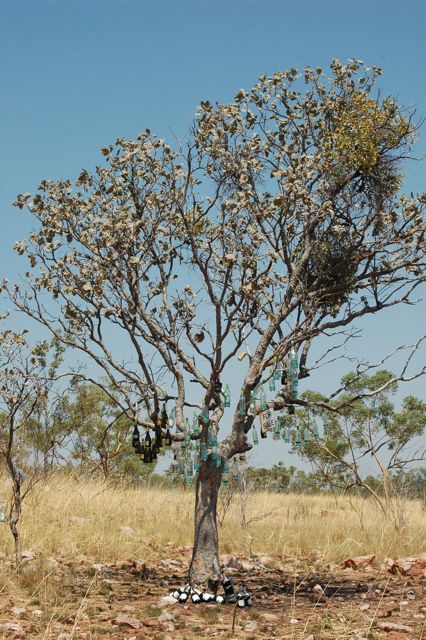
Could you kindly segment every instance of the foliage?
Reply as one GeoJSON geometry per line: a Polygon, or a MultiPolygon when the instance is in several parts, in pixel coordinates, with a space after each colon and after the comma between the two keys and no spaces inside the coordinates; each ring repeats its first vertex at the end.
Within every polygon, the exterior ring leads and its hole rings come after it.
{"type": "MultiPolygon", "coordinates": [[[[295,449],[302,459],[310,462],[318,475],[324,479],[331,479],[334,486],[347,487],[356,486],[361,487],[373,496],[384,510],[389,509],[393,493],[400,494],[400,489],[411,465],[426,460],[426,448],[420,443],[426,429],[426,403],[410,395],[402,400],[401,410],[397,410],[392,399],[398,388],[394,373],[383,370],[370,375],[352,372],[342,379],[343,393],[338,402],[346,405],[331,416],[329,411],[316,409],[315,413],[324,423],[324,440],[312,440],[295,449]],[[381,477],[377,480],[366,479],[364,471],[366,455],[370,463],[374,463],[381,477]],[[378,486],[380,491],[374,489],[378,486]]],[[[311,411],[307,409],[298,413],[296,419],[301,429],[310,429],[311,411]]],[[[309,393],[304,394],[309,398],[309,393]]]]}
{"type": "Polygon", "coordinates": [[[66,424],[70,439],[69,447],[72,459],[78,463],[82,470],[86,469],[94,473],[99,472],[106,478],[112,475],[125,475],[134,479],[146,478],[154,471],[154,467],[141,464],[130,445],[129,438],[133,425],[118,406],[113,392],[107,393],[98,385],[83,383],[76,380],[73,385],[73,394],[67,398],[66,415],[66,424]]]}

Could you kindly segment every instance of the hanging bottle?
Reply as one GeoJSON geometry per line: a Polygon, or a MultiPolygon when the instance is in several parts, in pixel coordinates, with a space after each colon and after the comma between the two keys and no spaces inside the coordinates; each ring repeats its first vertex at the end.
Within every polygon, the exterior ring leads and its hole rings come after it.
{"type": "Polygon", "coordinates": [[[139,430],[137,425],[135,425],[134,428],[132,438],[132,445],[135,450],[135,453],[140,454],[141,452],[141,448],[140,435],[139,430]]]}
{"type": "Polygon", "coordinates": [[[260,407],[262,411],[266,411],[268,409],[268,405],[266,401],[266,396],[265,391],[262,384],[260,389],[259,396],[260,403],[260,407]]]}
{"type": "Polygon", "coordinates": [[[160,421],[161,427],[165,429],[167,427],[169,419],[168,416],[165,403],[163,403],[160,417],[160,421]]]}
{"type": "Polygon", "coordinates": [[[184,438],[182,444],[183,448],[185,448],[189,446],[191,440],[190,431],[190,426],[188,418],[185,418],[185,423],[184,438]]]}
{"type": "Polygon", "coordinates": [[[196,436],[200,434],[199,420],[197,415],[194,412],[193,421],[193,425],[192,430],[194,435],[196,435],[196,436]]]}
{"type": "Polygon", "coordinates": [[[313,435],[315,441],[319,441],[320,439],[320,437],[318,425],[316,420],[314,417],[312,425],[313,435]]]}
{"type": "Polygon", "coordinates": [[[276,390],[276,384],[275,371],[271,368],[269,371],[269,389],[272,393],[273,392],[276,390]]]}
{"type": "Polygon", "coordinates": [[[208,452],[208,448],[206,443],[202,441],[201,446],[201,458],[203,462],[206,462],[208,458],[209,453],[208,452]]]}
{"type": "Polygon", "coordinates": [[[231,396],[230,385],[226,383],[224,391],[222,391],[222,395],[224,399],[224,407],[230,407],[231,401],[231,396]]]}
{"type": "Polygon", "coordinates": [[[311,440],[311,433],[309,428],[305,428],[304,431],[304,435],[303,440],[305,444],[308,444],[311,440]]]}
{"type": "Polygon", "coordinates": [[[225,485],[225,486],[229,484],[229,464],[227,459],[226,459],[223,465],[222,476],[222,484],[225,485]]]}
{"type": "Polygon", "coordinates": [[[261,438],[267,438],[267,435],[265,421],[265,415],[264,413],[260,413],[258,417],[259,418],[260,434],[261,438]]]}
{"type": "Polygon", "coordinates": [[[286,426],[284,430],[284,442],[286,443],[290,443],[291,437],[291,430],[289,426],[286,426]]]}
{"type": "Polygon", "coordinates": [[[194,470],[197,471],[200,469],[200,451],[201,450],[197,449],[194,451],[193,458],[193,462],[194,470]]]}
{"type": "Polygon", "coordinates": [[[234,458],[232,462],[232,480],[236,481],[237,480],[238,480],[240,476],[238,462],[236,458],[234,458]]]}
{"type": "Polygon", "coordinates": [[[257,430],[255,426],[253,425],[252,429],[252,433],[253,443],[254,445],[258,445],[259,444],[259,440],[257,430]]]}
{"type": "Polygon", "coordinates": [[[167,427],[165,437],[165,445],[166,447],[170,447],[172,444],[172,438],[169,427],[167,427]]]}
{"type": "Polygon", "coordinates": [[[278,420],[274,423],[274,424],[272,432],[273,438],[274,440],[278,440],[280,439],[281,431],[280,424],[278,420]]]}
{"type": "Polygon", "coordinates": [[[278,361],[274,370],[273,376],[275,381],[279,381],[282,374],[282,367],[280,363],[278,361]]]}
{"type": "Polygon", "coordinates": [[[143,448],[143,462],[146,463],[151,463],[153,459],[152,456],[152,442],[151,438],[150,433],[148,430],[145,435],[144,443],[143,448]]]}
{"type": "Polygon", "coordinates": [[[239,411],[240,415],[245,416],[246,414],[246,404],[244,395],[241,392],[239,403],[239,411]]]}
{"type": "Polygon", "coordinates": [[[201,416],[202,422],[205,424],[209,424],[210,419],[209,418],[209,410],[207,404],[204,402],[203,404],[201,416]]]}
{"type": "Polygon", "coordinates": [[[173,407],[170,413],[168,420],[168,424],[171,429],[174,427],[176,420],[176,411],[175,407],[173,407]]]}
{"type": "Polygon", "coordinates": [[[295,445],[297,445],[297,446],[301,444],[301,434],[299,428],[297,428],[296,431],[295,445]]]}

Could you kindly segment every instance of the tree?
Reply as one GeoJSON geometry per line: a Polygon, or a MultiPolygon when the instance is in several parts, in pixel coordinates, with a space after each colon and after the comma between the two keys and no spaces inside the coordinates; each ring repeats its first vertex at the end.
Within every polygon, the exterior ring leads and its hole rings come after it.
{"type": "Polygon", "coordinates": [[[77,379],[73,385],[73,395],[69,396],[65,410],[66,416],[66,423],[71,442],[71,457],[91,473],[100,472],[106,480],[112,474],[120,474],[124,471],[129,475],[136,477],[146,476],[153,471],[152,464],[148,467],[142,467],[135,458],[129,442],[129,437],[134,425],[118,406],[114,398],[114,389],[108,394],[98,385],[83,383],[77,379]]]}
{"type": "MultiPolygon", "coordinates": [[[[401,410],[397,411],[391,399],[398,387],[395,375],[382,369],[372,375],[349,373],[341,381],[344,390],[337,403],[346,405],[337,413],[332,415],[325,409],[306,409],[299,411],[294,423],[303,437],[296,449],[301,458],[310,461],[316,473],[326,482],[330,479],[348,489],[355,486],[362,488],[376,503],[386,517],[392,517],[395,526],[399,527],[399,513],[394,509],[393,497],[400,494],[401,473],[409,470],[410,466],[426,459],[426,447],[420,443],[426,429],[426,403],[412,396],[403,398],[401,410]],[[365,460],[374,463],[380,476],[379,480],[365,476],[365,460]],[[316,437],[315,422],[318,418],[324,422],[324,441],[316,437]]],[[[308,392],[302,396],[317,402],[321,399],[320,394],[308,392]]]]}
{"type": "Polygon", "coordinates": [[[66,435],[62,418],[62,394],[55,386],[55,378],[62,360],[62,348],[59,342],[54,341],[51,354],[49,344],[41,342],[31,349],[25,338],[25,332],[16,332],[7,330],[0,333],[0,453],[12,483],[12,492],[9,515],[9,525],[14,538],[16,565],[18,569],[21,561],[21,537],[19,527],[23,501],[38,480],[43,477],[56,461],[58,449],[64,441],[66,435]]]}
{"type": "Polygon", "coordinates": [[[16,205],[28,208],[38,226],[28,241],[17,242],[16,250],[28,258],[34,273],[28,271],[26,288],[4,286],[17,307],[50,330],[60,341],[92,358],[117,394],[120,408],[141,427],[148,430],[165,428],[161,403],[174,403],[176,414],[174,440],[186,446],[189,439],[210,447],[196,478],[195,539],[188,580],[194,585],[216,590],[220,578],[216,510],[218,492],[228,460],[252,448],[248,438],[256,415],[265,410],[254,402],[260,385],[279,371],[280,387],[268,405],[270,410],[294,410],[307,402],[297,398],[297,380],[309,376],[311,346],[327,336],[326,351],[353,335],[355,320],[400,304],[409,304],[417,287],[424,281],[425,194],[411,198],[397,195],[402,181],[401,162],[409,156],[416,130],[412,114],[404,112],[392,98],[383,99],[373,90],[380,70],[353,60],[345,66],[335,59],[328,80],[320,69],[291,70],[262,77],[250,92],[241,90],[230,104],[201,103],[187,142],[171,147],[148,130],[133,141],[119,139],[115,145],[101,149],[106,161],[93,172],[83,169],[74,188],[69,180],[43,180],[37,193],[17,196],[16,205]],[[216,439],[229,397],[221,386],[227,375],[235,377],[236,355],[242,367],[240,393],[231,411],[231,430],[216,452],[216,439]],[[187,411],[194,408],[203,415],[193,433],[186,427],[187,411]]]}

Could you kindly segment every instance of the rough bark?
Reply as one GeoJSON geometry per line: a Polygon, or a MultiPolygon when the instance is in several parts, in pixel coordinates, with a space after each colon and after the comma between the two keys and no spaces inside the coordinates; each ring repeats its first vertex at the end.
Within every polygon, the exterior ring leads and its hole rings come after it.
{"type": "Polygon", "coordinates": [[[189,570],[189,583],[195,588],[215,594],[221,580],[218,546],[218,535],[216,514],[218,494],[221,482],[221,469],[217,467],[215,461],[208,460],[201,465],[196,482],[195,521],[195,535],[192,559],[189,570]]]}
{"type": "Polygon", "coordinates": [[[16,568],[18,571],[22,560],[22,552],[20,531],[19,530],[18,525],[21,515],[22,507],[21,484],[21,480],[20,473],[16,467],[12,459],[8,457],[7,462],[12,479],[12,485],[13,489],[11,505],[9,517],[9,525],[14,539],[16,568]]]}

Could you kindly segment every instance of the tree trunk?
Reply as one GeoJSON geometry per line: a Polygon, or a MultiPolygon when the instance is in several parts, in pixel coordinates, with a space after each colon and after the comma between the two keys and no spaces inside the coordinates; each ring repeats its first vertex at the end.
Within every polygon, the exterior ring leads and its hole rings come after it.
{"type": "Polygon", "coordinates": [[[218,545],[218,535],[216,515],[218,494],[221,482],[221,468],[217,467],[215,461],[209,459],[201,465],[196,482],[195,521],[195,535],[192,559],[189,570],[189,583],[195,588],[215,594],[221,580],[218,545]]]}
{"type": "Polygon", "coordinates": [[[8,456],[7,462],[12,480],[12,497],[9,518],[9,525],[14,538],[15,550],[15,556],[16,568],[18,572],[22,559],[22,553],[20,532],[18,528],[18,524],[21,516],[22,507],[21,484],[21,472],[16,467],[12,459],[8,456]]]}

